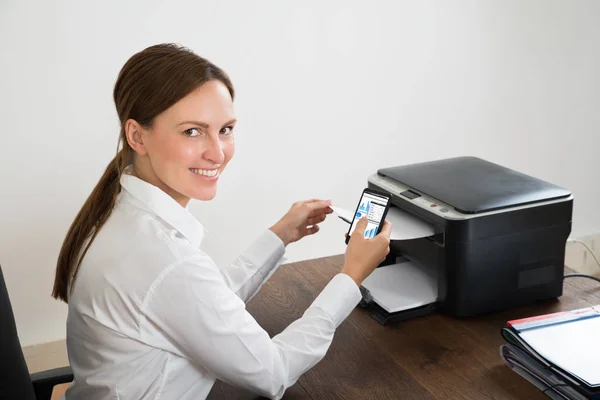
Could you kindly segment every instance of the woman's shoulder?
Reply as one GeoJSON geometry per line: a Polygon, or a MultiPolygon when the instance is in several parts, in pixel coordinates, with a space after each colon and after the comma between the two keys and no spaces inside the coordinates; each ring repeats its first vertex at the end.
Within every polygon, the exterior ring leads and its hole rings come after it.
{"type": "MultiPolygon", "coordinates": [[[[112,274],[118,275],[137,276],[135,281],[143,286],[143,281],[151,281],[165,269],[172,265],[185,260],[201,260],[206,257],[198,248],[194,246],[165,221],[144,210],[126,205],[121,205],[115,209],[92,243],[82,263],[82,269],[87,269],[86,265],[105,276],[112,274]]],[[[132,283],[122,279],[116,279],[128,284],[132,283]]]]}

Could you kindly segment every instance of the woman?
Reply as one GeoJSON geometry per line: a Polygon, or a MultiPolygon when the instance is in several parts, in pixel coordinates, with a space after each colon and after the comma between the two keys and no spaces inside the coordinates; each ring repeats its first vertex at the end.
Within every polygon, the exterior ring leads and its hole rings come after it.
{"type": "MultiPolygon", "coordinates": [[[[297,203],[230,266],[219,268],[199,247],[205,232],[201,224],[186,210],[189,199],[210,200],[216,195],[217,182],[234,153],[234,90],[228,76],[213,64],[182,47],[168,44],[150,47],[134,55],[122,68],[114,88],[114,99],[121,124],[120,149],[70,227],[58,259],[53,296],[68,303],[67,340],[69,358],[75,377],[65,396],[69,399],[204,399],[217,378],[270,398],[280,398],[288,387],[325,356],[335,330],[361,299],[359,285],[388,254],[390,224],[386,224],[378,237],[368,240],[361,234],[353,235],[348,245],[343,270],[332,279],[303,315],[272,340],[245,309],[246,303],[282,262],[286,245],[318,231],[318,225],[331,211],[328,201],[314,200],[297,203]]],[[[356,232],[364,232],[366,221],[362,220],[356,232]]]]}

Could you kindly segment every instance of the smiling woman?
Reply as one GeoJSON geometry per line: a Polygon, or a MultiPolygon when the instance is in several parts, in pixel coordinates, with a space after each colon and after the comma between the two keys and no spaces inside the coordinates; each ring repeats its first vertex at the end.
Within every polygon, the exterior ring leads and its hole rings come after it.
{"type": "MultiPolygon", "coordinates": [[[[245,305],[283,261],[286,245],[318,232],[320,223],[331,213],[330,202],[315,199],[298,202],[230,265],[217,267],[211,258],[199,249],[206,231],[187,209],[190,199],[213,200],[219,178],[234,154],[234,89],[227,75],[215,65],[180,46],[168,44],[149,47],[130,58],[122,68],[114,88],[114,99],[121,125],[120,149],[69,228],[57,262],[53,296],[68,303],[67,342],[69,360],[75,379],[65,394],[67,398],[101,399],[108,398],[139,399],[205,399],[217,378],[270,398],[280,398],[299,376],[323,358],[332,340],[334,331],[361,299],[359,284],[385,257],[389,249],[389,223],[378,237],[366,240],[363,235],[353,235],[348,246],[344,268],[336,275],[302,316],[273,339],[246,311],[245,305]]],[[[355,231],[364,233],[367,220],[362,220],[355,231]]]]}
{"type": "Polygon", "coordinates": [[[211,200],[216,194],[216,182],[234,154],[234,145],[233,130],[235,122],[232,97],[225,83],[218,80],[211,80],[194,90],[168,109],[157,116],[150,126],[143,126],[131,117],[125,124],[126,143],[134,150],[133,175],[160,188],[185,207],[191,198],[202,200],[211,200]]]}
{"type": "MultiPolygon", "coordinates": [[[[113,91],[113,97],[121,124],[119,139],[119,150],[71,225],[59,255],[53,292],[53,296],[68,303],[68,287],[76,280],[80,263],[112,211],[121,188],[120,177],[126,172],[158,187],[174,197],[181,204],[186,204],[193,193],[203,198],[213,198],[216,191],[215,183],[208,181],[198,187],[193,187],[192,180],[202,181],[190,172],[182,176],[178,171],[199,166],[192,163],[200,161],[199,154],[208,143],[207,155],[218,160],[209,159],[201,162],[208,164],[214,169],[215,161],[219,164],[225,163],[225,152],[216,155],[215,124],[233,120],[233,106],[234,90],[229,78],[223,71],[206,60],[176,45],[165,44],[150,47],[130,58],[121,70],[113,91]],[[208,107],[207,111],[216,111],[216,115],[211,115],[208,122],[212,123],[212,129],[203,121],[204,143],[194,144],[185,132],[194,130],[187,121],[188,128],[178,126],[179,122],[186,121],[199,110],[204,116],[209,114],[201,107],[208,107]],[[214,95],[218,108],[209,95],[214,95]]],[[[226,141],[227,162],[233,154],[233,141],[228,137],[226,141]]]]}

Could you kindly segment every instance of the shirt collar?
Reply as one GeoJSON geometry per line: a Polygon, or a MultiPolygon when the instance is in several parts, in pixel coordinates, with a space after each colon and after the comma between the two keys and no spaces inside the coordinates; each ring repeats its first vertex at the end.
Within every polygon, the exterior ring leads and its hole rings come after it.
{"type": "Polygon", "coordinates": [[[141,202],[152,211],[179,232],[190,242],[195,246],[199,247],[204,236],[205,229],[199,221],[189,212],[188,208],[181,205],[169,195],[159,188],[131,174],[131,166],[128,166],[121,175],[120,182],[121,186],[130,194],[141,202]]]}

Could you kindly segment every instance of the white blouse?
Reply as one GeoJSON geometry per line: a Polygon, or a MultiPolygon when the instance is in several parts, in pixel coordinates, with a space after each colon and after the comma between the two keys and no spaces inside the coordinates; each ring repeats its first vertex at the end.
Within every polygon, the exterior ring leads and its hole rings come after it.
{"type": "Polygon", "coordinates": [[[162,190],[129,174],[123,174],[121,181],[122,188],[113,211],[84,258],[68,305],[67,338],[68,355],[75,379],[64,396],[68,399],[205,399],[217,379],[247,389],[267,398],[279,399],[299,377],[323,358],[332,341],[335,330],[361,300],[360,289],[348,275],[339,273],[329,283],[300,318],[292,323],[282,332],[271,338],[246,310],[245,305],[283,261],[285,249],[282,241],[268,229],[246,251],[229,266],[218,267],[199,247],[205,232],[201,224],[184,208],[162,190]]]}

